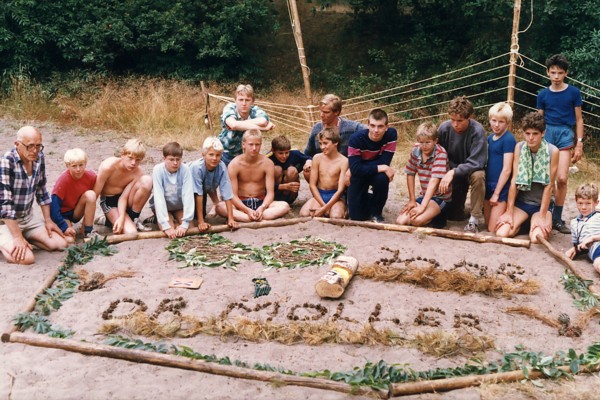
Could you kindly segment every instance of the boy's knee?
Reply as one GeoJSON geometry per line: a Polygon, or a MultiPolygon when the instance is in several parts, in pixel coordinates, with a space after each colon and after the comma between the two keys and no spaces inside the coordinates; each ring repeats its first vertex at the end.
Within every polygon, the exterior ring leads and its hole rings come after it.
{"type": "Polygon", "coordinates": [[[286,176],[291,180],[297,180],[299,177],[299,173],[295,166],[291,166],[287,169],[286,174],[286,176]]]}
{"type": "Polygon", "coordinates": [[[484,187],[485,185],[485,173],[483,170],[479,170],[472,173],[469,178],[469,182],[470,186],[479,186],[484,187]]]}
{"type": "Polygon", "coordinates": [[[88,190],[82,194],[82,198],[87,202],[89,203],[90,202],[95,203],[97,198],[96,193],[92,190],[88,190]]]}
{"type": "Polygon", "coordinates": [[[149,191],[153,190],[152,189],[152,184],[153,186],[152,177],[149,175],[143,175],[143,176],[139,178],[138,183],[139,187],[149,191]]]}
{"type": "Polygon", "coordinates": [[[598,258],[596,258],[593,262],[593,266],[597,273],[598,272],[600,275],[600,257],[598,258]]]}

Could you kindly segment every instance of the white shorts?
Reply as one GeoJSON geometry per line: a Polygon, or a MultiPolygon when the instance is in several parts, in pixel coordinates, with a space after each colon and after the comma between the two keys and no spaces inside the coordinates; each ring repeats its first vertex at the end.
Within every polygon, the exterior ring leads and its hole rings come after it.
{"type": "MultiPolygon", "coordinates": [[[[34,213],[33,210],[30,213],[20,218],[17,218],[18,225],[23,235],[28,240],[36,229],[45,226],[45,222],[41,216],[41,215],[34,213]]],[[[0,246],[3,247],[13,243],[14,238],[13,237],[3,220],[0,220],[0,246]]]]}

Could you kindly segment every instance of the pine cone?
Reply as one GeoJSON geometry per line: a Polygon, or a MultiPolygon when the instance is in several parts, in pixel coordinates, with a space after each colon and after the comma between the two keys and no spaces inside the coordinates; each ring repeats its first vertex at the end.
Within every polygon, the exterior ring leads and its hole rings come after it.
{"type": "Polygon", "coordinates": [[[562,324],[566,326],[568,326],[570,323],[570,316],[565,313],[561,313],[558,318],[558,321],[562,324]]]}

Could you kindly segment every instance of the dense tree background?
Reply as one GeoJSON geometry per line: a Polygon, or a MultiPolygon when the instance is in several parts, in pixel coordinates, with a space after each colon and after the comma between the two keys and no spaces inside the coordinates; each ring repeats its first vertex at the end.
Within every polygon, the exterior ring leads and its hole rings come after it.
{"type": "MultiPolygon", "coordinates": [[[[245,79],[266,84],[280,84],[298,87],[302,84],[285,1],[279,0],[5,0],[0,11],[0,64],[5,76],[24,72],[39,80],[60,74],[79,72],[113,76],[127,74],[229,81],[245,79]]],[[[352,93],[414,80],[509,52],[513,10],[513,0],[298,0],[304,34],[305,46],[314,86],[325,89],[342,86],[352,93]]],[[[600,8],[597,0],[566,1],[562,0],[534,1],[533,25],[519,37],[521,53],[540,61],[554,53],[564,52],[576,67],[577,78],[600,87],[600,8]]],[[[521,30],[531,19],[530,3],[524,0],[522,5],[521,30]]]]}

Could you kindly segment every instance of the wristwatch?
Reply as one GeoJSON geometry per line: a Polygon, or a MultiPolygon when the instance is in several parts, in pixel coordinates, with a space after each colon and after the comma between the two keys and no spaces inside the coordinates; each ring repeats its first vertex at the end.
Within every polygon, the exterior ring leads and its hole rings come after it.
{"type": "Polygon", "coordinates": [[[577,142],[581,143],[582,141],[583,143],[583,138],[582,137],[578,137],[577,140],[577,142]]]}

